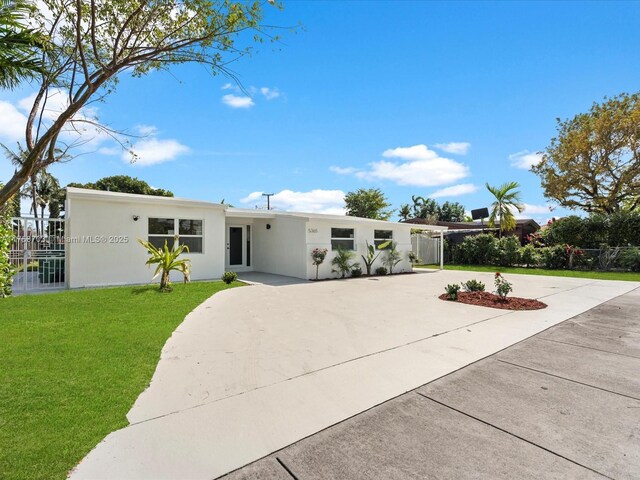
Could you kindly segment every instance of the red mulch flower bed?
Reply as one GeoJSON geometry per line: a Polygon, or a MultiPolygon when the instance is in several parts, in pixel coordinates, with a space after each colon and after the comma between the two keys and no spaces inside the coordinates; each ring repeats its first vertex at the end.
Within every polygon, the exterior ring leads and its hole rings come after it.
{"type": "MultiPolygon", "coordinates": [[[[515,310],[536,310],[546,308],[546,304],[537,300],[514,297],[508,297],[504,300],[497,295],[487,292],[477,291],[475,292],[458,292],[458,302],[461,303],[502,309],[515,310]]],[[[450,301],[447,293],[438,296],[442,300],[450,301]]]]}

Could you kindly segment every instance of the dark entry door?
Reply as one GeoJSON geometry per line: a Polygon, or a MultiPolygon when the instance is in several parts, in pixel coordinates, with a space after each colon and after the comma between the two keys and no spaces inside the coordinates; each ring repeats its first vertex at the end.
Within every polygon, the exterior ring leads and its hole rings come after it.
{"type": "Polygon", "coordinates": [[[243,227],[229,227],[229,266],[239,266],[243,265],[243,227]]]}

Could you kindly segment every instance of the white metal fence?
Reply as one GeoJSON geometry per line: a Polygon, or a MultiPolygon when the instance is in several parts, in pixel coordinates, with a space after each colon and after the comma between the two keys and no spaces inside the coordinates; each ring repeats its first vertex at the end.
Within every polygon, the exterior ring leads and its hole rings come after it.
{"type": "Polygon", "coordinates": [[[14,277],[13,286],[14,293],[65,288],[65,277],[65,221],[61,219],[36,219],[32,217],[17,217],[12,219],[14,234],[14,240],[10,253],[10,261],[16,268],[17,272],[14,277]]]}
{"type": "Polygon", "coordinates": [[[418,234],[411,234],[411,241],[413,253],[418,257],[423,264],[440,264],[440,237],[432,237],[427,234],[418,234]]]}

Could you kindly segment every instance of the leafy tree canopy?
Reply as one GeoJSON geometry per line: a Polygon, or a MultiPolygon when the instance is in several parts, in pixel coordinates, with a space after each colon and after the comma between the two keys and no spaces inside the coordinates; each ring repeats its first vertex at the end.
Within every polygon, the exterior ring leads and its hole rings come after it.
{"type": "Polygon", "coordinates": [[[465,221],[466,217],[465,212],[465,206],[457,202],[452,202],[446,201],[441,205],[435,200],[431,198],[426,198],[419,196],[412,196],[412,213],[414,218],[419,218],[426,219],[429,223],[434,223],[438,221],[455,222],[465,221]]]}
{"type": "Polygon", "coordinates": [[[602,104],[594,103],[589,112],[579,114],[568,120],[557,120],[558,136],[552,139],[539,164],[532,167],[532,171],[540,176],[545,196],[570,209],[581,209],[588,212],[612,213],[622,210],[640,210],[640,92],[632,95],[624,94],[605,100],[602,104]]]}
{"type": "Polygon", "coordinates": [[[117,139],[113,129],[100,125],[96,119],[90,117],[86,107],[95,102],[104,100],[115,89],[119,75],[128,70],[136,78],[154,70],[168,70],[177,64],[194,63],[208,66],[213,74],[225,74],[235,79],[228,66],[231,62],[250,53],[249,47],[238,44],[241,33],[252,34],[249,39],[259,41],[266,37],[274,40],[278,37],[269,35],[264,30],[272,27],[263,26],[263,1],[201,0],[41,0],[29,21],[38,33],[47,37],[47,48],[42,50],[43,70],[27,120],[24,143],[27,154],[22,165],[0,191],[0,206],[5,204],[33,174],[55,162],[70,149],[87,141],[86,137],[79,139],[72,132],[98,128],[117,139]],[[60,111],[53,112],[45,107],[53,95],[66,100],[60,111]]]}
{"type": "Polygon", "coordinates": [[[349,192],[345,195],[346,215],[351,216],[383,220],[387,220],[392,216],[393,210],[385,210],[392,205],[387,202],[386,196],[380,189],[376,188],[366,189],[361,188],[353,192],[349,192]]]}
{"type": "Polygon", "coordinates": [[[71,183],[67,186],[73,187],[106,191],[157,196],[172,197],[175,195],[170,191],[152,187],[146,182],[137,178],[124,175],[117,175],[100,179],[93,183],[88,183],[84,184],[78,183],[71,183]]]}

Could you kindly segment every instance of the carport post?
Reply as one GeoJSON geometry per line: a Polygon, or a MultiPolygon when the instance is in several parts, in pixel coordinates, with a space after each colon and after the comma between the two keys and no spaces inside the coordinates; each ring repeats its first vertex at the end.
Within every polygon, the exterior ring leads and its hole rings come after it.
{"type": "Polygon", "coordinates": [[[443,236],[443,230],[440,230],[440,268],[442,271],[443,267],[443,255],[444,251],[443,236]]]}

